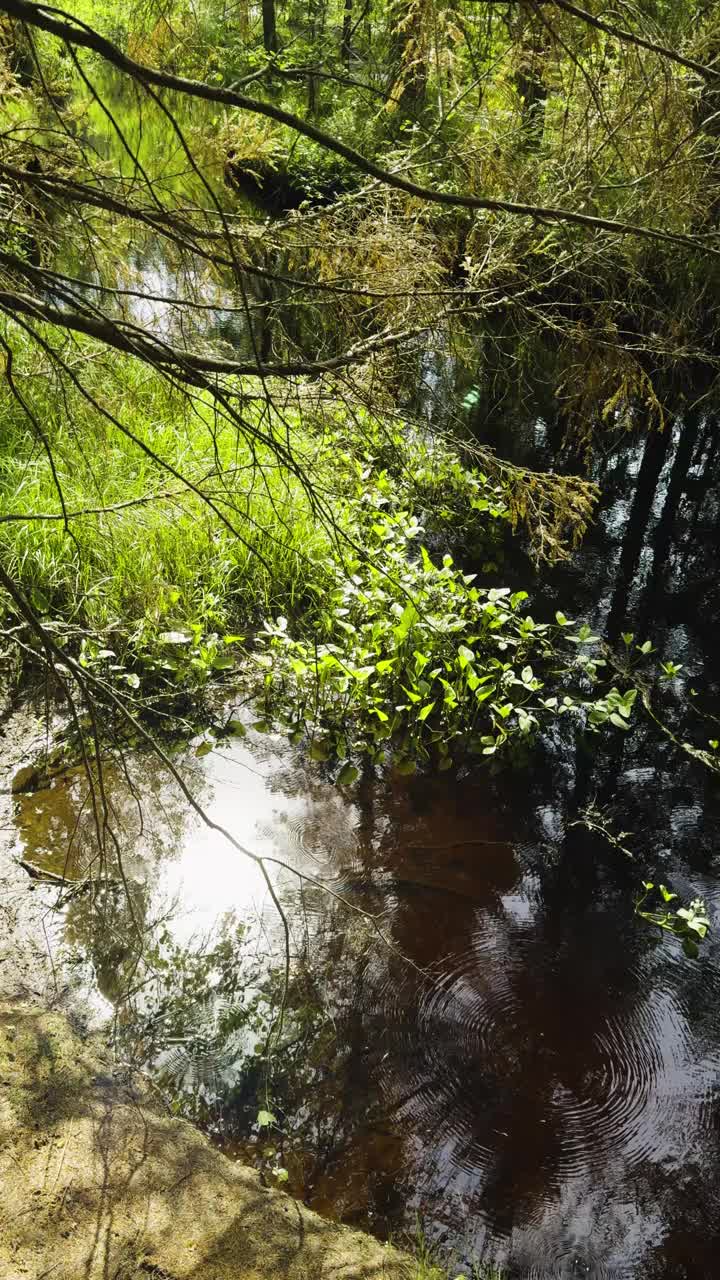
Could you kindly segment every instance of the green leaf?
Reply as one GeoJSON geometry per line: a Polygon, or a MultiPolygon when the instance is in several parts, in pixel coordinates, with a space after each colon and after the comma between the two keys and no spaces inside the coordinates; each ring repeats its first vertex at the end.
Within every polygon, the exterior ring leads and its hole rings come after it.
{"type": "Polygon", "coordinates": [[[326,762],[330,757],[330,752],[329,743],[325,740],[316,739],[311,745],[309,754],[311,759],[320,762],[326,762]]]}
{"type": "Polygon", "coordinates": [[[235,660],[230,656],[217,655],[212,661],[212,666],[214,670],[224,670],[233,669],[235,666],[235,660]]]}
{"type": "Polygon", "coordinates": [[[625,731],[629,731],[630,727],[626,720],[620,715],[614,712],[609,715],[609,718],[611,723],[617,727],[625,731]]]}
{"type": "Polygon", "coordinates": [[[165,644],[176,645],[186,645],[191,643],[194,635],[190,632],[182,630],[171,630],[160,633],[158,637],[159,641],[165,644]]]}
{"type": "Polygon", "coordinates": [[[247,727],[243,722],[237,719],[230,719],[226,726],[227,731],[234,736],[242,738],[246,736],[247,732],[247,727]]]}
{"type": "Polygon", "coordinates": [[[392,669],[398,658],[392,658],[390,659],[384,659],[378,662],[375,669],[382,674],[392,669]]]}
{"type": "Polygon", "coordinates": [[[472,664],[475,659],[475,653],[465,645],[460,645],[458,649],[458,662],[463,670],[468,664],[472,664]]]}
{"type": "Polygon", "coordinates": [[[435,701],[432,701],[424,706],[420,711],[417,717],[419,721],[425,721],[435,707],[435,701]]]}
{"type": "Polygon", "coordinates": [[[195,755],[198,757],[203,757],[207,755],[212,751],[215,744],[214,742],[204,741],[198,745],[195,751],[195,755]]]}
{"type": "Polygon", "coordinates": [[[398,625],[394,630],[394,635],[399,642],[406,638],[419,616],[418,610],[412,602],[409,602],[403,611],[398,625]]]}
{"type": "Polygon", "coordinates": [[[340,772],[336,780],[339,785],[350,785],[359,777],[359,770],[353,764],[346,763],[340,772]]]}
{"type": "Polygon", "coordinates": [[[411,703],[415,704],[421,701],[421,697],[419,693],[415,692],[403,684],[401,687],[409,699],[411,703]]]}
{"type": "Polygon", "coordinates": [[[364,666],[353,669],[351,673],[354,679],[359,682],[362,683],[368,680],[370,676],[374,674],[376,666],[366,665],[364,666]]]}
{"type": "Polygon", "coordinates": [[[267,1128],[276,1123],[276,1116],[270,1111],[261,1109],[258,1113],[257,1118],[257,1123],[260,1128],[267,1128]]]}

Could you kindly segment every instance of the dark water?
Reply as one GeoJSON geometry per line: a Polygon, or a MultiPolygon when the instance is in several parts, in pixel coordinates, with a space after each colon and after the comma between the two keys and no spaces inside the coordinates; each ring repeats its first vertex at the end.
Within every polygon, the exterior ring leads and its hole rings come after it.
{"type": "MultiPolygon", "coordinates": [[[[716,778],[640,716],[634,731],[576,745],[548,742],[525,768],[495,775],[479,766],[459,777],[366,780],[351,797],[339,794],[294,748],[257,736],[186,764],[193,786],[211,814],[250,847],[320,879],[381,922],[383,939],[340,902],[283,870],[274,870],[293,936],[293,973],[286,1040],[273,1074],[273,1105],[283,1132],[257,1138],[255,1079],[248,1065],[248,1029],[199,1049],[192,1041],[194,1011],[158,1061],[198,1103],[207,1130],[230,1152],[261,1161],[269,1139],[279,1150],[292,1190],[321,1211],[387,1236],[421,1227],[455,1268],[486,1258],[504,1264],[512,1277],[720,1277],[720,789],[716,778]],[[704,897],[714,927],[696,962],[635,917],[632,904],[645,876],[669,882],[683,898],[704,897]],[[624,838],[633,858],[575,821],[591,803],[624,838]]],[[[662,704],[684,736],[703,746],[720,728],[713,720],[704,728],[678,705],[682,688],[696,687],[703,708],[720,715],[718,532],[720,435],[715,419],[688,408],[661,433],[644,430],[603,443],[596,473],[604,496],[598,519],[576,559],[534,581],[531,604],[538,619],[561,607],[616,643],[624,630],[653,641],[659,659],[683,663],[682,679],[662,704]]],[[[247,972],[267,971],[279,954],[279,931],[259,875],[220,836],[204,829],[153,765],[132,757],[126,764],[146,812],[143,829],[121,765],[109,765],[115,824],[121,834],[136,913],[147,926],[166,916],[179,943],[211,935],[223,911],[254,923],[247,940],[247,972]]],[[[82,777],[70,774],[17,801],[17,849],[23,856],[57,871],[83,867],[94,841],[82,777]]],[[[82,896],[65,910],[65,944],[90,963],[92,981],[110,1009],[119,1002],[130,923],[124,897],[107,887],[102,929],[82,896]]],[[[477,431],[503,453],[533,466],[559,458],[559,428],[534,414],[504,411],[478,417],[477,431]]],[[[180,279],[151,240],[136,245],[130,273],[153,295],[179,288],[180,279]]],[[[430,359],[424,383],[428,417],[444,372],[430,359]]],[[[242,349],[242,331],[234,332],[221,292],[211,325],[229,324],[227,339],[242,349]]]]}
{"type": "MultiPolygon", "coordinates": [[[[228,270],[199,255],[193,258],[178,249],[170,233],[165,238],[141,221],[126,223],[117,220],[104,234],[101,251],[83,232],[55,240],[51,232],[43,249],[43,263],[70,278],[58,292],[48,281],[48,296],[59,306],[102,306],[104,312],[145,326],[165,341],[190,348],[195,342],[211,340],[250,360],[258,349],[265,358],[270,337],[267,324],[268,288],[252,274],[243,274],[242,291],[228,270]]],[[[90,87],[80,86],[58,114],[90,172],[107,167],[124,179],[126,193],[135,189],[136,206],[152,213],[162,203],[168,210],[193,209],[201,246],[204,233],[216,234],[220,229],[240,232],[261,219],[258,210],[225,182],[222,149],[212,144],[221,122],[209,105],[167,93],[162,100],[176,122],[177,132],[166,115],[140,95],[121,76],[97,67],[90,77],[90,87]],[[201,160],[191,164],[185,147],[193,149],[201,160]]],[[[56,109],[48,110],[46,123],[51,131],[57,126],[56,109]]],[[[245,259],[253,260],[250,240],[244,242],[245,259]]],[[[210,250],[219,248],[211,239],[210,250]]]]}
{"type": "MultiPolygon", "coordinates": [[[[506,1264],[511,1276],[711,1277],[720,1273],[720,1107],[720,789],[708,771],[641,719],[634,731],[573,749],[549,743],[526,768],[493,776],[480,767],[456,778],[377,779],[342,797],[292,747],[258,736],[188,765],[193,784],[212,814],[249,846],[326,881],[355,905],[378,914],[388,946],[335,899],[276,870],[293,936],[294,969],[287,1051],[276,1065],[272,1099],[284,1134],[274,1136],[293,1191],[319,1210],[386,1235],[421,1226],[454,1266],[487,1257],[506,1264]],[[686,959],[677,941],[659,936],[632,913],[639,882],[646,875],[669,881],[684,898],[705,897],[714,929],[697,962],[686,959]],[[634,860],[574,821],[591,801],[622,831],[634,860]]],[[[661,656],[680,662],[706,707],[717,703],[717,486],[712,470],[716,424],[699,420],[667,434],[625,440],[605,466],[603,511],[577,560],[536,587],[535,613],[554,597],[604,632],[627,627],[653,639],[661,656]]],[[[151,823],[143,835],[120,770],[115,774],[114,803],[144,921],[169,911],[180,942],[206,933],[225,909],[264,921],[251,944],[254,961],[278,954],[279,934],[259,879],[225,842],[190,818],[169,785],[139,760],[129,764],[151,823]]],[[[268,1138],[252,1138],[257,1107],[240,1039],[199,1054],[180,1041],[161,1060],[203,1101],[202,1122],[230,1153],[261,1160],[268,1138]]],[[[93,837],[81,779],[70,776],[17,801],[19,846],[25,856],[55,867],[72,831],[76,862],[93,837]]],[[[118,897],[111,950],[80,899],[67,911],[66,936],[94,965],[97,984],[114,1002],[125,921],[118,897]]]]}

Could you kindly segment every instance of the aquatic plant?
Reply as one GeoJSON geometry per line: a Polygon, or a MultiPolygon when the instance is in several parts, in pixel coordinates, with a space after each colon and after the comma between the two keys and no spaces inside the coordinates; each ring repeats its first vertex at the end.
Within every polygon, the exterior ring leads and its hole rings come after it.
{"type": "Polygon", "coordinates": [[[432,759],[443,769],[468,752],[490,756],[511,745],[529,741],[552,721],[568,717],[593,731],[607,723],[627,730],[637,690],[612,687],[602,696],[582,696],[596,681],[605,661],[591,650],[596,640],[587,628],[574,631],[567,619],[552,623],[537,622],[522,609],[527,592],[475,586],[475,575],[461,572],[447,553],[437,565],[421,543],[413,553],[423,530],[407,513],[382,514],[373,527],[366,559],[358,560],[328,595],[317,633],[310,639],[293,635],[284,616],[264,623],[264,650],[253,658],[264,674],[263,698],[268,718],[285,726],[293,741],[308,736],[312,758],[340,762],[339,782],[350,782],[357,776],[356,753],[381,762],[390,752],[400,772],[412,772],[419,763],[432,759]]]}
{"type": "MultiPolygon", "coordinates": [[[[293,738],[309,736],[313,758],[339,761],[344,783],[355,777],[357,751],[379,761],[391,745],[400,770],[432,759],[443,768],[468,750],[490,756],[513,740],[526,740],[557,717],[580,717],[591,729],[607,722],[626,728],[634,695],[614,691],[588,698],[604,663],[587,628],[574,631],[563,614],[551,623],[535,621],[523,608],[528,592],[482,585],[483,574],[498,577],[509,528],[517,521],[518,476],[482,471],[452,443],[346,399],[277,407],[271,414],[249,402],[245,421],[266,433],[265,445],[240,439],[230,423],[216,421],[207,401],[187,402],[121,357],[90,370],[92,404],[75,391],[62,402],[73,415],[72,430],[56,418],[51,379],[30,389],[32,412],[42,417],[53,454],[40,453],[13,396],[5,392],[6,419],[0,451],[0,486],[5,506],[0,535],[6,565],[38,612],[77,656],[79,667],[108,688],[154,708],[200,690],[215,676],[238,673],[248,653],[257,676],[245,684],[260,700],[267,721],[281,721],[293,738]],[[115,412],[133,412],[133,439],[108,429],[97,407],[113,402],[115,412]],[[560,649],[581,685],[556,689],[560,649]],[[278,467],[271,439],[285,431],[289,461],[278,467]],[[163,469],[181,469],[192,486],[168,485],[163,469]],[[68,537],[62,510],[53,512],[59,488],[74,524],[68,537]],[[481,575],[458,568],[454,553],[478,567],[481,575]],[[102,442],[104,463],[99,472],[95,453],[102,442]],[[312,489],[304,485],[300,473],[313,474],[312,489]]],[[[26,655],[38,649],[28,636],[26,655]]]]}
{"type": "Polygon", "coordinates": [[[705,901],[701,898],[695,898],[686,906],[668,906],[680,901],[677,894],[671,891],[663,884],[656,885],[650,881],[643,881],[643,893],[635,902],[635,912],[640,918],[679,939],[687,956],[694,959],[698,957],[700,944],[706,939],[710,926],[710,922],[705,901]],[[652,897],[659,897],[662,905],[652,908],[647,907],[648,900],[652,897]]]}

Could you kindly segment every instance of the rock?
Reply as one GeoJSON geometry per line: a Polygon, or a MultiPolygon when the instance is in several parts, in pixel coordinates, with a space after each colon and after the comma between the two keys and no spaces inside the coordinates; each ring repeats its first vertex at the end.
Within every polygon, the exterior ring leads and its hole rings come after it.
{"type": "Polygon", "coordinates": [[[41,779],[41,770],[39,766],[32,764],[27,764],[19,769],[12,778],[11,787],[12,794],[19,794],[25,792],[29,792],[38,789],[41,779]]]}

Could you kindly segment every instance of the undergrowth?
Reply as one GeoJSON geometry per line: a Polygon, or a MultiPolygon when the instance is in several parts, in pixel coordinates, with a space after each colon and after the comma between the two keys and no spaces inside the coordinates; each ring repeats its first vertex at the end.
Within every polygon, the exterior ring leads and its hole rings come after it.
{"type": "Polygon", "coordinates": [[[307,740],[313,758],[334,763],[340,782],[352,782],[364,757],[377,764],[392,758],[402,773],[428,761],[445,769],[467,752],[487,755],[520,746],[561,718],[591,730],[607,723],[626,730],[636,691],[597,687],[605,664],[587,627],[578,629],[559,613],[554,621],[537,621],[526,611],[527,592],[481,584],[483,575],[501,573],[504,543],[514,521],[512,484],[468,466],[453,446],[310,387],[299,386],[281,408],[255,398],[251,382],[235,387],[242,429],[202,395],[178,391],[127,359],[99,357],[92,348],[82,350],[84,392],[19,359],[2,397],[0,553],[10,578],[21,585],[34,609],[102,686],[156,706],[199,691],[218,672],[243,678],[262,715],[258,727],[282,727],[295,742],[307,740]],[[472,573],[455,564],[459,552],[472,573]]]}

